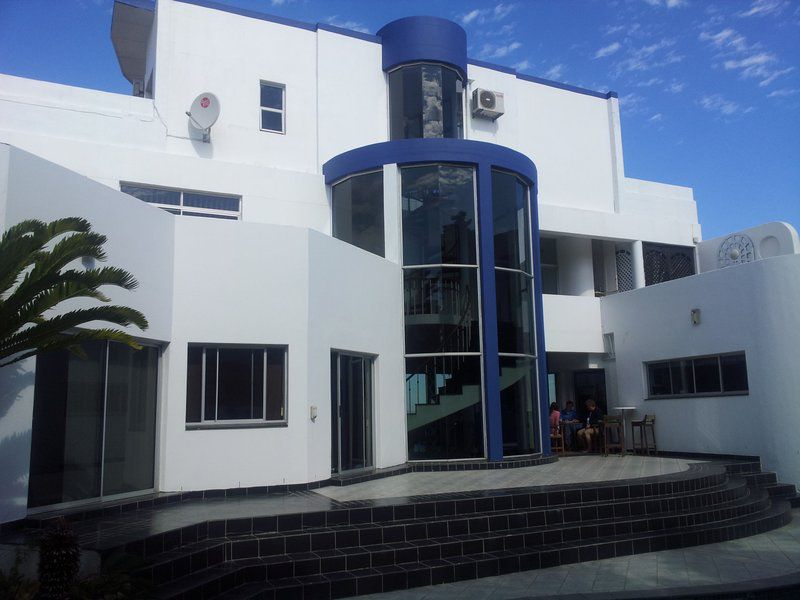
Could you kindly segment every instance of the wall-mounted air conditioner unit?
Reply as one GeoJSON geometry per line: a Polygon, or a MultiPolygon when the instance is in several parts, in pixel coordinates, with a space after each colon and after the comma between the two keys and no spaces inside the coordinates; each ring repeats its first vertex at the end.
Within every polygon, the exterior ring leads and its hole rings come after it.
{"type": "Polygon", "coordinates": [[[493,121],[504,114],[504,93],[479,88],[474,90],[472,97],[472,116],[474,117],[491,119],[493,121]]]}

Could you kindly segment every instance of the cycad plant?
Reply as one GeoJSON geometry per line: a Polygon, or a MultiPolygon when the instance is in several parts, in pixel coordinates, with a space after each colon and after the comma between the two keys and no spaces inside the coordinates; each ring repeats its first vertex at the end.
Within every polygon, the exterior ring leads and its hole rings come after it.
{"type": "Polygon", "coordinates": [[[91,230],[91,224],[83,218],[69,217],[46,223],[36,220],[26,220],[9,228],[0,239],[0,368],[45,351],[66,348],[81,354],[80,343],[94,340],[108,340],[122,342],[136,349],[140,347],[128,333],[116,328],[75,329],[94,321],[108,322],[123,327],[133,324],[143,330],[148,326],[145,315],[132,308],[107,304],[111,300],[98,289],[108,284],[130,290],[138,286],[136,279],[124,269],[113,267],[94,267],[94,261],[106,261],[106,255],[102,248],[108,238],[91,230]],[[82,304],[71,310],[53,311],[63,302],[78,298],[87,298],[99,301],[102,305],[86,307],[82,304]],[[78,266],[79,259],[90,259],[91,267],[78,266]]]}

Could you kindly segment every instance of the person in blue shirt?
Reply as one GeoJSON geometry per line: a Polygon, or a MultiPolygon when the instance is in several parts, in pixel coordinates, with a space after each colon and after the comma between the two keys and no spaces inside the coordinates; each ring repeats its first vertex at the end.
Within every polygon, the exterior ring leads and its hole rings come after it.
{"type": "Polygon", "coordinates": [[[567,401],[564,409],[561,413],[562,432],[564,436],[565,448],[570,450],[574,450],[574,435],[581,427],[580,421],[573,401],[567,401]]]}
{"type": "Polygon", "coordinates": [[[575,410],[574,402],[570,401],[567,401],[564,409],[561,413],[561,420],[565,422],[578,422],[577,410],[575,410]]]}
{"type": "Polygon", "coordinates": [[[602,421],[603,414],[594,400],[590,399],[585,402],[586,414],[584,427],[577,432],[578,442],[583,452],[592,452],[596,451],[599,435],[599,428],[602,421]]]}

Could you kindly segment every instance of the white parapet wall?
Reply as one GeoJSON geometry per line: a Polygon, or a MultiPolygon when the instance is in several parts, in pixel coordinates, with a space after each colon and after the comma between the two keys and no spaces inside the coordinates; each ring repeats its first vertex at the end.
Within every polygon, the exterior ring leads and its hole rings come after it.
{"type": "Polygon", "coordinates": [[[800,450],[796,443],[800,422],[800,376],[797,334],[800,329],[800,313],[796,299],[800,297],[800,254],[776,257],[717,270],[608,297],[602,300],[603,331],[614,334],[616,352],[617,406],[636,406],[639,415],[655,414],[659,450],[688,452],[759,455],[767,468],[776,470],[781,478],[789,482],[800,482],[800,450]],[[749,393],[741,395],[663,399],[647,399],[646,362],[741,351],[746,353],[749,393]],[[700,324],[692,324],[691,311],[699,308],[700,324]]]}

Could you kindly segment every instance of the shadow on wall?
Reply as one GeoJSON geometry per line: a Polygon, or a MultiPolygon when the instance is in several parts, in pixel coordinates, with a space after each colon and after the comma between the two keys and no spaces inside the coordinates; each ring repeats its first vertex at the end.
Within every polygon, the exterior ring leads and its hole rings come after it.
{"type": "Polygon", "coordinates": [[[35,376],[35,359],[30,359],[0,369],[0,523],[25,517],[27,505],[33,402],[33,395],[35,376]]]}

